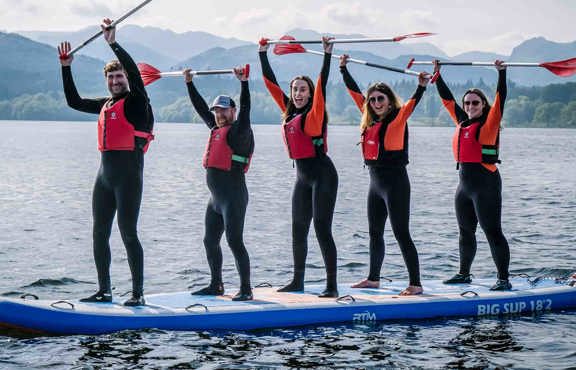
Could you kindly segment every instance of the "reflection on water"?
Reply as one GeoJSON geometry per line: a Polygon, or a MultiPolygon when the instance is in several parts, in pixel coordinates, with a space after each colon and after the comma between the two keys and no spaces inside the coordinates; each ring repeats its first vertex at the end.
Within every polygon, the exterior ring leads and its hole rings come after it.
{"type": "Polygon", "coordinates": [[[470,324],[464,325],[461,332],[455,337],[449,341],[445,349],[453,354],[454,359],[448,365],[454,367],[470,367],[495,365],[490,363],[490,358],[492,353],[518,352],[525,348],[518,343],[512,335],[509,323],[507,319],[495,320],[486,319],[484,320],[471,320],[470,324]],[[471,351],[475,353],[473,357],[469,355],[471,351]]]}

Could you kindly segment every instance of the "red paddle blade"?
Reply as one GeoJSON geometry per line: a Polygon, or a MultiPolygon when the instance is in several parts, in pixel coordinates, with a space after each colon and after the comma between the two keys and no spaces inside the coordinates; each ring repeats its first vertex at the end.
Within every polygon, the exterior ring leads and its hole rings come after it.
{"type": "Polygon", "coordinates": [[[138,63],[137,66],[139,70],[142,80],[145,86],[148,85],[161,78],[160,71],[154,67],[148,64],[144,63],[138,63]]]}
{"type": "Polygon", "coordinates": [[[565,60],[545,63],[541,63],[540,66],[545,68],[556,75],[563,77],[567,77],[571,76],[576,73],[576,58],[573,58],[565,60]]]}
{"type": "Polygon", "coordinates": [[[276,44],[273,50],[274,54],[278,55],[282,55],[296,53],[305,53],[306,49],[299,44],[276,44]]]}
{"type": "Polygon", "coordinates": [[[415,33],[398,36],[393,39],[395,41],[400,41],[409,38],[417,38],[430,36],[435,35],[435,33],[423,32],[418,32],[420,33],[415,33]]]}
{"type": "Polygon", "coordinates": [[[410,69],[412,66],[415,60],[415,58],[411,58],[408,63],[406,67],[408,69],[410,69]]]}
{"type": "MultiPolygon", "coordinates": [[[[278,55],[282,55],[296,53],[305,53],[306,49],[299,44],[276,44],[273,50],[274,54],[278,55]]],[[[295,38],[291,36],[287,35],[284,36],[279,39],[282,40],[295,40],[295,38]]]]}

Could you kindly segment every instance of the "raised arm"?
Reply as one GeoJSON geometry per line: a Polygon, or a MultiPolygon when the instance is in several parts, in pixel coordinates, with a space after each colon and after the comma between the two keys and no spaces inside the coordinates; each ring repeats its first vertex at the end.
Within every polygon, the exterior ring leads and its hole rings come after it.
{"type": "Polygon", "coordinates": [[[211,113],[207,104],[198,91],[192,81],[191,69],[187,69],[183,72],[184,74],[187,88],[190,99],[196,111],[201,118],[210,129],[216,126],[215,118],[213,114],[211,113]]]}
{"type": "Polygon", "coordinates": [[[430,75],[425,72],[421,72],[419,76],[419,80],[417,88],[413,95],[402,107],[399,113],[399,116],[402,116],[404,120],[407,120],[408,118],[413,112],[417,105],[421,99],[426,89],[426,87],[430,80],[430,75]]]}
{"type": "Polygon", "coordinates": [[[349,94],[352,98],[359,110],[362,112],[364,104],[365,98],[356,82],[351,75],[347,69],[347,65],[349,57],[349,54],[343,54],[340,58],[340,71],[342,75],[344,82],[349,94]]]}
{"type": "Polygon", "coordinates": [[[115,38],[116,28],[108,26],[113,22],[109,18],[105,18],[101,26],[103,33],[105,39],[109,45],[126,72],[130,89],[130,94],[138,98],[144,99],[147,104],[148,102],[148,97],[139,71],[136,64],[129,54],[116,42],[115,38]]]}
{"type": "Polygon", "coordinates": [[[506,71],[506,66],[503,66],[503,61],[497,60],[495,63],[496,68],[498,71],[498,77],[497,92],[494,104],[498,103],[501,113],[503,113],[504,105],[507,95],[506,71]]]}
{"type": "Polygon", "coordinates": [[[457,124],[467,119],[467,115],[463,109],[457,104],[450,90],[444,81],[440,73],[440,65],[437,60],[435,62],[434,73],[438,73],[438,78],[436,81],[436,85],[438,93],[441,99],[444,106],[447,110],[454,122],[457,124]]]}
{"type": "Polygon", "coordinates": [[[240,102],[240,107],[237,120],[238,126],[238,130],[241,132],[248,131],[250,128],[250,111],[251,107],[249,86],[248,79],[246,72],[243,67],[238,67],[234,69],[236,77],[240,80],[241,84],[240,102]]]}
{"type": "Polygon", "coordinates": [[[81,97],[78,92],[74,82],[71,69],[71,65],[73,61],[73,55],[68,55],[71,49],[70,42],[63,42],[58,46],[59,58],[62,68],[61,67],[63,82],[63,88],[68,106],[76,110],[88,113],[98,114],[108,98],[86,99],[81,97]]]}
{"type": "Polygon", "coordinates": [[[268,60],[267,56],[267,52],[269,45],[265,43],[259,46],[259,57],[262,70],[263,78],[265,85],[269,92],[281,111],[284,112],[286,109],[289,99],[289,97],[283,92],[278,83],[275,75],[268,60]]]}
{"type": "Polygon", "coordinates": [[[327,42],[333,37],[323,37],[324,55],[322,68],[315,89],[311,108],[306,117],[304,125],[304,132],[308,135],[314,137],[322,135],[323,126],[325,118],[325,113],[326,109],[325,105],[326,87],[330,69],[331,59],[333,44],[327,42]]]}
{"type": "Polygon", "coordinates": [[[500,129],[504,106],[507,93],[506,80],[506,67],[502,65],[503,61],[497,60],[495,66],[499,75],[496,95],[491,108],[488,114],[484,125],[480,133],[479,139],[483,142],[492,144],[496,143],[500,129]]]}

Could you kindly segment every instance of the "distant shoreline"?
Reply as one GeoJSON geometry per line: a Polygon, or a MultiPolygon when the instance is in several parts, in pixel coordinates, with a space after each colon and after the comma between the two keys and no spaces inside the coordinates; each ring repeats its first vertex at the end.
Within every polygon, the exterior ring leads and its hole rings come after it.
{"type": "MultiPolygon", "coordinates": [[[[80,121],[76,120],[48,120],[44,121],[40,120],[4,120],[0,119],[0,125],[11,123],[44,123],[48,124],[57,123],[93,124],[96,124],[96,118],[93,120],[84,120],[80,121]]],[[[430,123],[431,120],[423,119],[416,120],[410,120],[409,125],[413,127],[444,128],[449,128],[454,126],[450,121],[445,124],[430,123]]],[[[505,129],[574,129],[574,127],[556,127],[540,126],[536,127],[532,126],[515,126],[511,127],[504,124],[502,128],[505,129]]],[[[157,122],[154,124],[167,125],[205,125],[201,122],[157,122]]],[[[335,122],[328,124],[332,126],[357,126],[358,122],[351,123],[335,122]]],[[[280,122],[276,123],[252,123],[253,126],[272,126],[279,125],[280,122]]]]}

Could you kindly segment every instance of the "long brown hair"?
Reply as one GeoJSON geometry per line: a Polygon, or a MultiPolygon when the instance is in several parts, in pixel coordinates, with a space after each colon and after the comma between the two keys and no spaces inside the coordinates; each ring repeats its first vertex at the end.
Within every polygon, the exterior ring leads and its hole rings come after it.
{"type": "Polygon", "coordinates": [[[462,108],[464,108],[464,99],[467,95],[471,93],[475,94],[480,97],[480,98],[484,104],[484,106],[482,112],[482,116],[485,116],[490,111],[491,107],[490,103],[487,98],[483,91],[477,88],[472,88],[470,89],[469,89],[463,94],[462,99],[462,108]]]}
{"type": "Polygon", "coordinates": [[[308,102],[304,108],[304,110],[309,110],[312,103],[315,90],[314,84],[311,78],[307,76],[301,75],[302,76],[297,76],[292,79],[289,86],[290,87],[289,98],[286,109],[283,113],[283,120],[285,121],[294,114],[298,110],[294,104],[292,97],[292,89],[294,82],[298,80],[302,80],[306,82],[309,88],[310,93],[310,97],[308,102]]]}
{"type": "Polygon", "coordinates": [[[402,106],[402,101],[393,91],[388,85],[382,82],[377,83],[373,84],[368,88],[366,93],[365,98],[363,105],[363,112],[360,125],[360,128],[362,132],[374,124],[374,121],[378,119],[369,102],[369,97],[374,91],[378,91],[386,95],[390,103],[393,108],[389,112],[394,109],[400,109],[402,106]]]}

